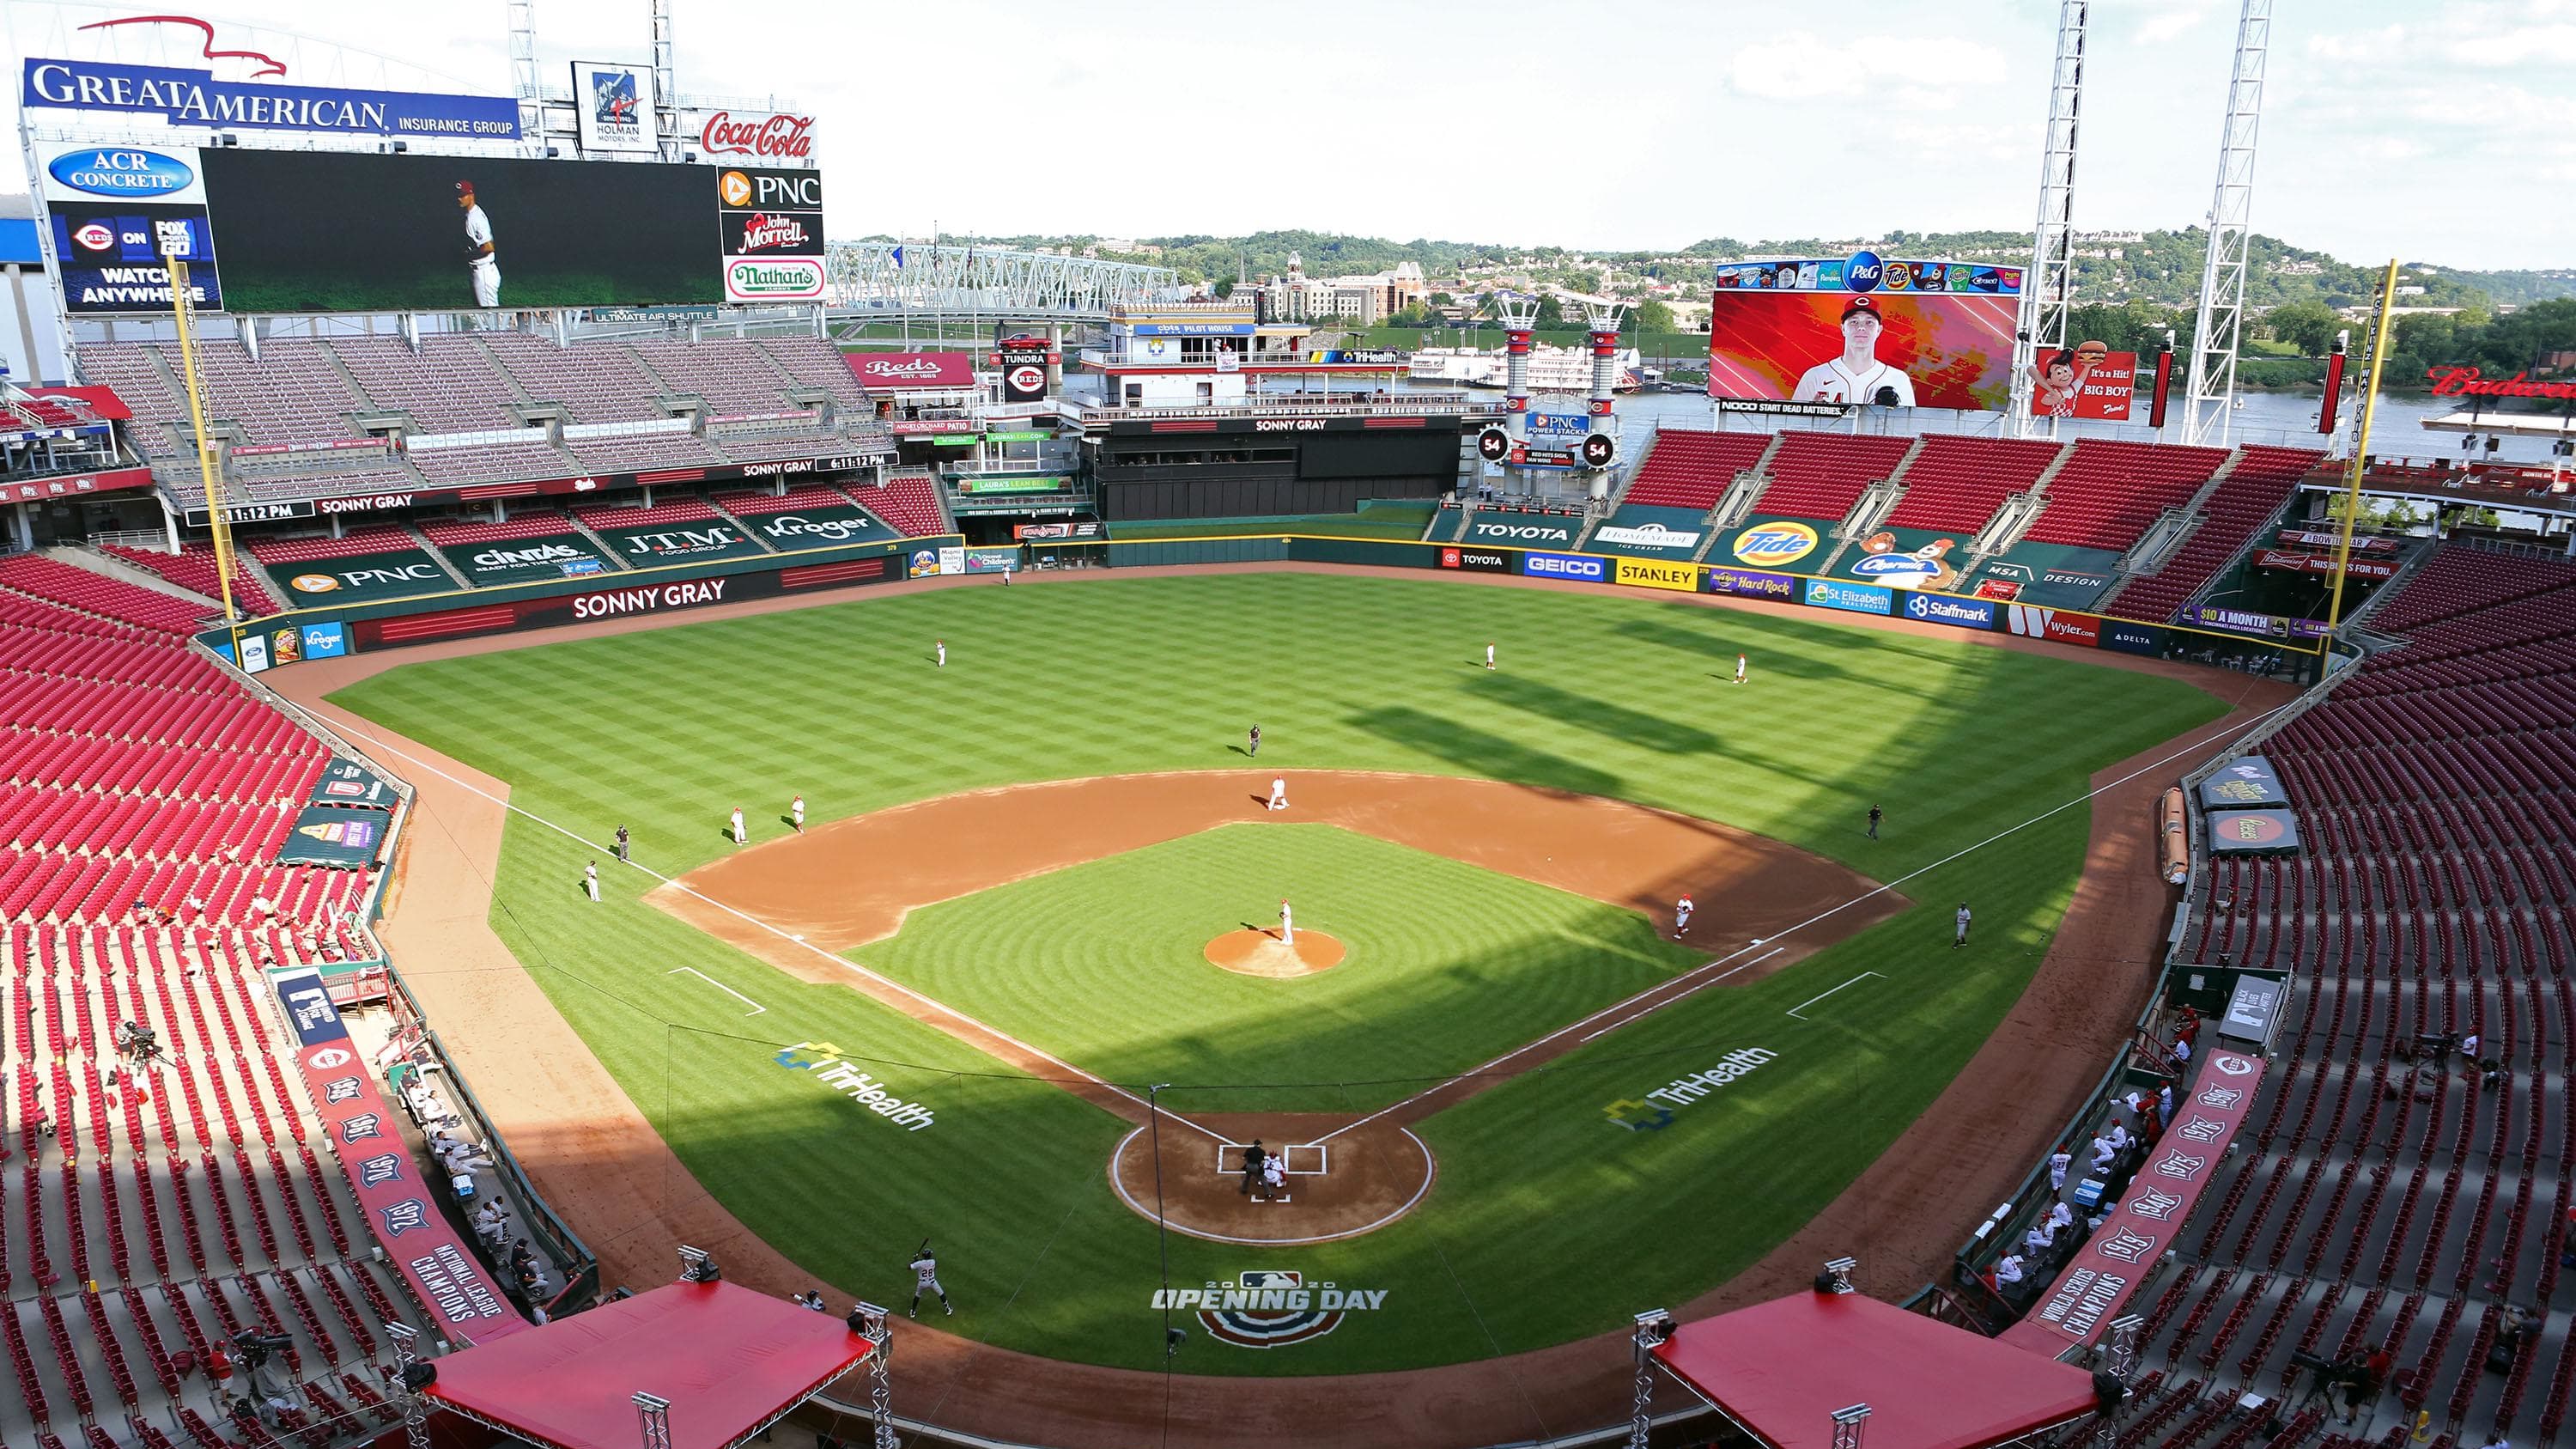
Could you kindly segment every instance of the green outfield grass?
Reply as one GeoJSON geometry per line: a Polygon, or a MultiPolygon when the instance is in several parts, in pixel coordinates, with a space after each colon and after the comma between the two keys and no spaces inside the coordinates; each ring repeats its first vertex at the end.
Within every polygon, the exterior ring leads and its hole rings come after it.
{"type": "MultiPolygon", "coordinates": [[[[1897,879],[2083,793],[2089,773],[2216,716],[2217,701],[2183,685],[2083,661],[1686,604],[1635,591],[1482,589],[1430,580],[1254,573],[944,589],[402,667],[339,694],[336,701],[513,783],[513,803],[599,840],[629,824],[639,860],[675,875],[725,849],[717,826],[735,802],[765,823],[798,791],[821,820],[984,785],[1135,771],[1239,767],[1242,730],[1264,725],[1263,766],[1459,773],[1628,798],[1733,823],[1897,879]],[[1750,687],[1721,684],[1739,649],[1753,657],[1750,687]],[[1870,803],[1889,812],[1885,840],[1861,834],[1870,803]]],[[[1195,1336],[1176,1366],[1194,1373],[1304,1374],[1403,1368],[1523,1350],[1606,1329],[1720,1283],[1807,1220],[1922,1113],[2017,997],[2051,938],[2080,868],[2087,814],[2079,806],[1906,882],[1915,910],[1754,985],[1712,988],[1424,1122],[1442,1176],[1415,1214],[1364,1239],[1275,1253],[1171,1239],[1170,1281],[1187,1287],[1272,1267],[1389,1295],[1316,1341],[1254,1353],[1195,1336]],[[1777,1055],[1732,1085],[1652,1122],[1645,1093],[1749,1046],[1777,1055]],[[1949,910],[1966,897],[1978,910],[1976,943],[1949,950],[1949,910]]],[[[513,820],[497,877],[493,924],[704,1185],[823,1283],[901,1304],[912,1245],[935,1234],[963,1333],[1014,1349],[1147,1369],[1162,1365],[1157,1236],[1110,1192],[1103,1165],[1127,1124],[840,987],[803,985],[641,903],[642,875],[604,867],[605,903],[582,899],[580,865],[601,851],[513,820]],[[936,1122],[907,1132],[777,1059],[798,1042],[826,1042],[936,1122]],[[746,1010],[683,966],[761,1003],[746,1010]]],[[[862,958],[1137,1081],[1174,1081],[1163,1101],[1181,1113],[1228,1110],[1243,1080],[1334,1085],[1409,1058],[1433,1071],[1674,967],[1584,901],[1326,830],[1265,824],[1156,847],[925,911],[862,958]],[[1164,991],[1101,940],[1145,939],[1167,955],[1204,937],[1245,851],[1272,851],[1302,893],[1347,894],[1357,954],[1347,975],[1164,991]],[[1417,962],[1370,992],[1374,949],[1410,928],[1417,962]],[[1250,1024],[1279,1035],[1275,1058],[1209,1037],[1250,1024]],[[1116,917],[1066,930],[1060,911],[1128,894],[1116,917]],[[1407,923],[1404,872],[1440,889],[1407,923]]],[[[1955,1219],[1965,1233],[1977,1205],[1902,1204],[1955,1219]]],[[[1245,920],[1280,892],[1243,884],[1245,920]]]]}
{"type": "Polygon", "coordinates": [[[1335,1084],[1230,1092],[1224,1106],[1235,1111],[1370,1111],[1412,1094],[1428,1079],[1462,1072],[1706,959],[1663,938],[1642,915],[1327,825],[1245,824],[1205,832],[914,912],[898,936],[856,953],[861,963],[1105,1078],[1127,1082],[1335,1084]],[[1294,902],[1301,930],[1329,932],[1351,950],[1342,966],[1305,980],[1259,979],[1225,971],[1204,960],[1208,938],[1239,927],[1275,924],[1275,900],[1294,902]],[[1185,1022],[1185,1033],[1138,1032],[1138,1022],[1185,1022]]]}

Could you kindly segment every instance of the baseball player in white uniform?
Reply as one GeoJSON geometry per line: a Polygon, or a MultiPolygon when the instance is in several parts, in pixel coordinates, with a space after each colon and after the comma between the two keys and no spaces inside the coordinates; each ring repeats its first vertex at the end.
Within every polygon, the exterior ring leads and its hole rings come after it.
{"type": "Polygon", "coordinates": [[[923,1292],[933,1293],[938,1297],[945,1312],[952,1315],[954,1310],[938,1279],[936,1259],[926,1240],[918,1255],[908,1265],[916,1275],[916,1289],[906,1313],[908,1317],[916,1317],[923,1292]]]}
{"type": "Polygon", "coordinates": [[[1675,919],[1674,939],[1681,939],[1686,931],[1691,917],[1695,909],[1695,903],[1689,895],[1684,894],[1677,900],[1674,913],[1675,919]]]}
{"type": "Polygon", "coordinates": [[[936,661],[936,667],[944,668],[947,653],[943,639],[934,641],[936,661]]]}
{"type": "Polygon", "coordinates": [[[1879,361],[1875,351],[1885,325],[1879,300],[1870,294],[1855,294],[1846,301],[1841,320],[1845,348],[1839,357],[1811,368],[1800,378],[1794,396],[1795,400],[1914,407],[1916,402],[1910,379],[1901,369],[1879,361]]]}
{"type": "Polygon", "coordinates": [[[738,845],[747,843],[747,832],[744,814],[740,807],[735,807],[730,813],[730,828],[734,841],[738,845]]]}
{"type": "Polygon", "coordinates": [[[1280,909],[1282,943],[1294,947],[1294,938],[1293,915],[1288,901],[1283,900],[1280,909]]]}
{"type": "Polygon", "coordinates": [[[1740,685],[1748,681],[1749,661],[1747,656],[1740,653],[1737,659],[1733,683],[1740,685]]]}
{"type": "Polygon", "coordinates": [[[1286,797],[1284,777],[1274,777],[1267,809],[1275,811],[1288,809],[1288,802],[1286,797]]]}
{"type": "Polygon", "coordinates": [[[497,308],[501,277],[498,269],[491,225],[486,214],[477,202],[473,182],[459,180],[455,187],[459,206],[464,213],[469,271],[477,307],[497,308]]]}
{"type": "Polygon", "coordinates": [[[1496,670],[1496,645],[1490,642],[1485,647],[1485,666],[1489,671],[1496,670]]]}
{"type": "Polygon", "coordinates": [[[588,898],[596,904],[600,899],[599,875],[595,861],[585,865],[585,887],[588,898]]]}
{"type": "Polygon", "coordinates": [[[793,798],[791,805],[791,817],[793,826],[797,833],[802,834],[805,814],[805,804],[803,796],[799,794],[793,798]]]}

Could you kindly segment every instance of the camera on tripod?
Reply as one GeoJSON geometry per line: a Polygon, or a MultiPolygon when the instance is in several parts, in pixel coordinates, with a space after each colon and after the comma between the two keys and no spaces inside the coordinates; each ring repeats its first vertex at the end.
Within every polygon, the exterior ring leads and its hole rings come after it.
{"type": "Polygon", "coordinates": [[[252,1328],[235,1331],[230,1340],[242,1354],[244,1367],[255,1370],[264,1365],[272,1354],[283,1352],[291,1347],[291,1339],[283,1334],[265,1333],[252,1328]]]}

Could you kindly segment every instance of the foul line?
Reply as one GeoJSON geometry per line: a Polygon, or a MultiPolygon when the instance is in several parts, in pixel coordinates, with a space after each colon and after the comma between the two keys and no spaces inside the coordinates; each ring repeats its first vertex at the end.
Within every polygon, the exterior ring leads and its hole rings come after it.
{"type": "MultiPolygon", "coordinates": [[[[2221,749],[2260,730],[2266,721],[2300,702],[2295,698],[2262,713],[2246,725],[2225,737],[2225,741],[2185,744],[2132,771],[2004,829],[1987,838],[1877,886],[1698,969],[1703,971],[1725,963],[1760,945],[1785,938],[1879,896],[1895,892],[1897,887],[1967,856],[2161,768],[2182,757],[2205,750],[2221,749]]],[[[1689,979],[1686,975],[1657,985],[1463,1073],[1458,1074],[1320,1138],[1319,1143],[1449,1088],[1459,1081],[1484,1074],[1496,1066],[1560,1036],[1689,979]]],[[[1599,1036],[1651,1013],[1643,1012],[1591,1036],[1599,1036]]]]}
{"type": "Polygon", "coordinates": [[[1704,987],[1725,979],[1743,970],[1760,964],[1785,951],[1786,947],[1776,947],[1760,956],[1692,985],[1686,989],[1649,1007],[1633,1016],[1610,1024],[1578,1038],[1578,1044],[1585,1043],[1619,1029],[1678,1001],[1704,987]]]}
{"type": "MultiPolygon", "coordinates": [[[[902,984],[834,954],[632,859],[619,862],[744,922],[793,947],[809,952],[886,990],[960,1021],[1079,1079],[1221,1142],[1224,1135],[1151,1102],[902,984]]],[[[614,857],[616,852],[568,828],[495,795],[371,734],[324,720],[297,701],[278,695],[277,702],[332,732],[363,741],[502,808],[587,847],[614,857]]]]}
{"type": "Polygon", "coordinates": [[[1816,1003],[1863,979],[1874,977],[1885,978],[1875,971],[1865,971],[1837,986],[1790,1009],[1786,1013],[1789,1017],[1806,1020],[1798,1014],[1806,1007],[1816,1003]]]}
{"type": "Polygon", "coordinates": [[[735,990],[720,983],[695,968],[684,966],[665,973],[666,975],[686,973],[697,977],[704,982],[719,989],[753,1007],[751,1012],[746,1013],[747,1017],[765,1012],[767,1008],[735,990]]]}

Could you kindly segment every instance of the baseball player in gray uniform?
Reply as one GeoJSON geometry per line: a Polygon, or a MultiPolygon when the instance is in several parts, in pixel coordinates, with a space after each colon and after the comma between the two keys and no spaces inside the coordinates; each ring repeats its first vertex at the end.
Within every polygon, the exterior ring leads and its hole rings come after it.
{"type": "Polygon", "coordinates": [[[954,1310],[937,1277],[937,1263],[927,1239],[908,1266],[916,1273],[916,1288],[907,1311],[907,1317],[916,1317],[923,1292],[933,1293],[938,1297],[945,1312],[953,1315],[954,1310]]]}

